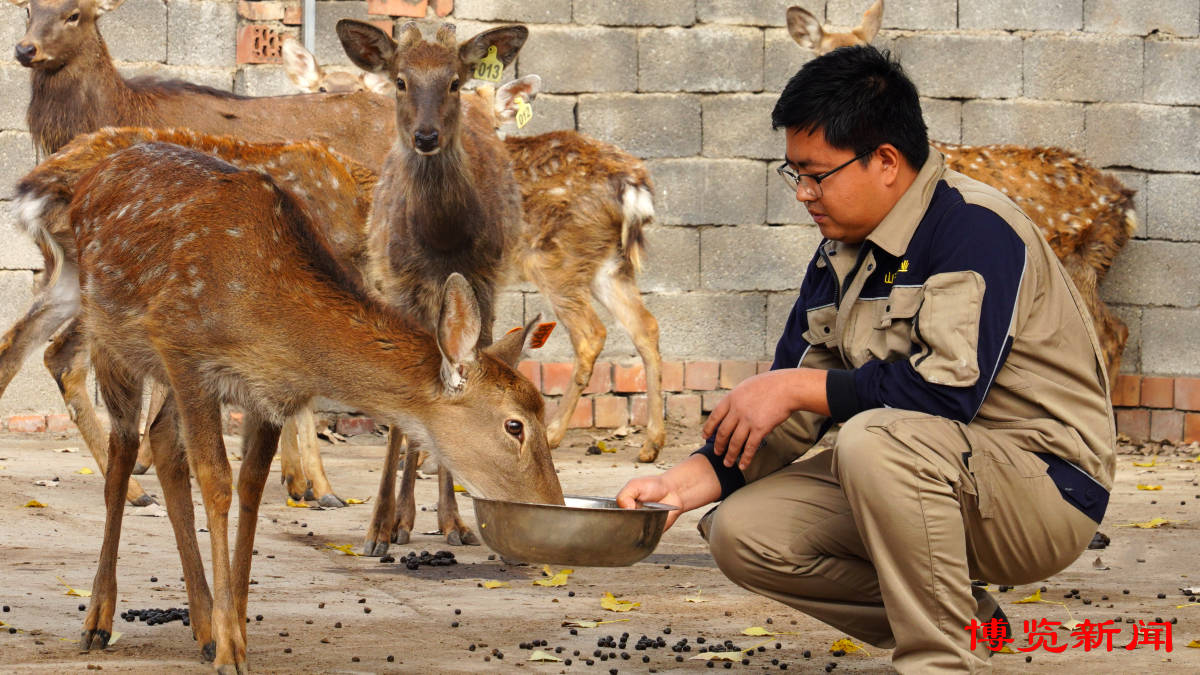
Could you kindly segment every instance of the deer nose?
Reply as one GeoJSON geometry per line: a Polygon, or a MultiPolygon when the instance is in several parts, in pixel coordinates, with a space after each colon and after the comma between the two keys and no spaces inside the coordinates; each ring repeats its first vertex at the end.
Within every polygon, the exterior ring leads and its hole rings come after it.
{"type": "Polygon", "coordinates": [[[432,152],[438,148],[439,134],[435,129],[429,132],[418,131],[414,132],[414,145],[419,151],[426,152],[432,152]]]}
{"type": "Polygon", "coordinates": [[[37,48],[35,45],[27,43],[19,43],[15,49],[15,59],[23,65],[28,66],[37,52],[37,48]]]}

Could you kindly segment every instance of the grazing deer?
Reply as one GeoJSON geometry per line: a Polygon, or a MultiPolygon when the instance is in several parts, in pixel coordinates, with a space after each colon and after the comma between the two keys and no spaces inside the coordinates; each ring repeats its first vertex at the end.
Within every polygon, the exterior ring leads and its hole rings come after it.
{"type": "MultiPolygon", "coordinates": [[[[203,494],[212,546],[214,601],[191,604],[194,630],[220,672],[245,672],[245,620],[251,558],[258,507],[283,420],[318,394],[350,403],[406,431],[410,444],[430,448],[475,494],[500,499],[562,503],[562,495],[545,439],[541,396],[514,368],[529,327],[480,350],[481,314],[468,282],[454,274],[438,292],[440,307],[434,335],[375,298],[337,263],[321,230],[314,226],[303,203],[260,171],[242,170],[212,156],[170,144],[148,142],[112,154],[81,179],[67,211],[77,237],[82,316],[101,392],[112,415],[109,471],[105,474],[106,530],[81,643],[87,649],[104,648],[110,638],[116,598],[115,568],[125,491],[138,446],[137,422],[143,381],[147,376],[168,384],[171,393],[152,427],[158,469],[173,480],[162,483],[173,521],[191,521],[186,463],[176,454],[184,447],[203,494]],[[228,512],[232,495],[231,473],[221,435],[220,403],[235,403],[247,410],[247,442],[237,487],[240,509],[236,546],[231,557],[228,544],[228,512]]],[[[51,196],[25,192],[20,217],[27,228],[39,230],[54,218],[36,206],[53,202],[51,196]]],[[[199,562],[193,529],[175,528],[186,572],[194,574],[199,562]]]]}
{"type": "MultiPolygon", "coordinates": [[[[1138,227],[1132,200],[1134,193],[1113,176],[1100,172],[1074,153],[1055,147],[1027,147],[1012,145],[968,146],[931,141],[931,145],[944,155],[947,167],[997,188],[1016,203],[1041,230],[1072,279],[1088,307],[1104,354],[1110,387],[1115,384],[1119,372],[1121,355],[1128,339],[1128,327],[1100,300],[1098,287],[1116,255],[1138,227]]],[[[884,3],[878,0],[864,13],[860,26],[847,30],[825,26],[807,10],[793,5],[786,12],[789,34],[799,45],[820,55],[842,46],[869,44],[881,26],[884,3]]]]}
{"type": "MultiPolygon", "coordinates": [[[[504,138],[522,196],[524,219],[519,242],[514,249],[514,267],[546,296],[570,335],[575,357],[570,387],[560,402],[547,431],[551,447],[558,447],[606,340],[606,329],[593,308],[592,299],[601,303],[627,329],[643,362],[647,380],[648,425],[638,461],[654,462],[665,443],[657,321],[644,305],[636,281],[644,246],[643,229],[653,218],[652,183],[642,161],[612,145],[569,130],[524,137],[504,138]]],[[[296,42],[291,44],[292,58],[284,61],[291,80],[304,90],[359,91],[368,88],[365,71],[357,78],[340,78],[335,82],[325,76],[312,55],[296,42]]],[[[497,129],[515,117],[518,97],[529,103],[537,96],[541,79],[531,74],[500,87],[480,86],[476,92],[494,112],[493,124],[497,129]]]]}
{"type": "MultiPolygon", "coordinates": [[[[452,24],[442,24],[433,42],[424,40],[414,21],[401,28],[397,41],[370,23],[341,19],[336,29],[347,55],[359,67],[395,82],[396,136],[376,185],[367,227],[370,276],[387,300],[426,327],[434,324],[440,310],[437,289],[448,272],[462,273],[474,292],[484,324],[478,337],[482,345],[491,343],[495,290],[502,280],[505,262],[521,221],[520,197],[503,143],[494,135],[490,113],[477,105],[465,104],[459,90],[485,58],[496,59],[503,67],[512,62],[529,33],[523,25],[491,29],[459,44],[452,24]]],[[[400,428],[389,430],[388,452],[378,497],[364,546],[367,555],[383,555],[391,541],[407,543],[416,517],[413,490],[417,461],[417,447],[409,443],[398,503],[395,499],[395,479],[403,438],[400,428]]],[[[478,543],[478,539],[460,519],[450,475],[440,466],[438,522],[450,544],[478,543]]]]}

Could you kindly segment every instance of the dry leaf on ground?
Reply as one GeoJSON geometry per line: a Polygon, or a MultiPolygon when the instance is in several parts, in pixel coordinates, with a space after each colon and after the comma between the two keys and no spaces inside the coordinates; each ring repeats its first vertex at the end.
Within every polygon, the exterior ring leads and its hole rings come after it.
{"type": "Polygon", "coordinates": [[[346,555],[358,557],[362,555],[361,554],[353,550],[353,545],[351,544],[335,545],[327,542],[324,547],[339,551],[346,555]]]}
{"type": "Polygon", "coordinates": [[[564,569],[555,574],[548,565],[544,565],[543,571],[548,578],[536,580],[532,582],[535,585],[547,587],[552,587],[563,586],[567,584],[568,578],[573,572],[573,569],[564,569]]]}
{"type": "Polygon", "coordinates": [[[511,585],[507,582],[495,581],[486,581],[482,582],[482,586],[487,589],[492,589],[504,587],[508,587],[511,585]]]}
{"type": "Polygon", "coordinates": [[[611,592],[606,592],[601,599],[601,607],[607,610],[617,612],[628,612],[641,605],[639,602],[635,602],[617,599],[611,592]]]}

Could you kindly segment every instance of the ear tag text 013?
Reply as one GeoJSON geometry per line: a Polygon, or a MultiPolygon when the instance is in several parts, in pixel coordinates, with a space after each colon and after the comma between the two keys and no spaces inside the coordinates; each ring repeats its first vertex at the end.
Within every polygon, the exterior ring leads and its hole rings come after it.
{"type": "Polygon", "coordinates": [[[518,128],[523,128],[532,119],[533,115],[532,106],[521,97],[519,96],[514,98],[514,102],[517,106],[515,120],[518,128]]]}
{"type": "Polygon", "coordinates": [[[488,47],[487,55],[478,63],[475,69],[474,78],[491,82],[500,82],[504,67],[503,63],[497,57],[497,49],[494,45],[488,47]]]}

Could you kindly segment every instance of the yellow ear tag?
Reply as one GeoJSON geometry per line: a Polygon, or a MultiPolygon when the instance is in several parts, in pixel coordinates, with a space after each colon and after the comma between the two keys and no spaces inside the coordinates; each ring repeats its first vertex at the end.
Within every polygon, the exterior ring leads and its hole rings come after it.
{"type": "Polygon", "coordinates": [[[513,99],[517,106],[517,111],[515,116],[517,127],[522,129],[533,118],[532,106],[521,97],[518,96],[513,99]]]}
{"type": "Polygon", "coordinates": [[[497,49],[494,45],[488,47],[487,55],[478,63],[475,69],[474,78],[491,82],[500,82],[504,67],[503,63],[497,58],[497,49]]]}

